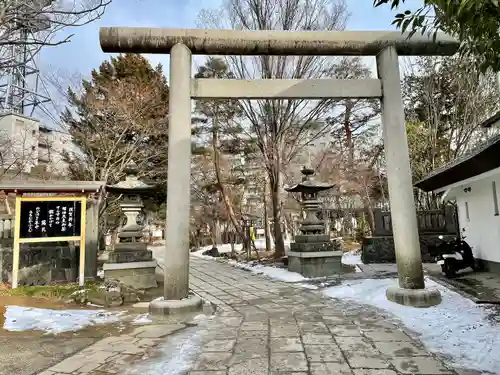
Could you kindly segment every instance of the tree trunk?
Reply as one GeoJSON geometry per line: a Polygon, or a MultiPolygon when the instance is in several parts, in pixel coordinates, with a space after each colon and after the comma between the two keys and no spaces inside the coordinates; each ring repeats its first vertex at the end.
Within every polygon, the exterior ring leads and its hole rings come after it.
{"type": "Polygon", "coordinates": [[[215,246],[217,242],[216,237],[216,220],[213,220],[210,226],[210,234],[211,238],[212,246],[215,246]]]}
{"type": "Polygon", "coordinates": [[[270,177],[272,209],[274,239],[275,245],[275,252],[274,254],[275,258],[282,258],[285,254],[285,250],[283,234],[280,222],[280,206],[279,186],[279,170],[276,170],[273,176],[268,176],[270,177]]]}
{"type": "MultiPolygon", "coordinates": [[[[219,140],[217,121],[214,117],[213,121],[214,121],[212,128],[212,145],[214,157],[213,156],[214,167],[217,183],[225,206],[230,220],[234,227],[236,231],[244,243],[246,237],[247,237],[236,218],[232,204],[226,190],[226,188],[222,180],[220,165],[219,140]]],[[[258,261],[260,257],[257,250],[254,245],[254,248],[258,261]]]]}
{"type": "Polygon", "coordinates": [[[350,176],[352,178],[354,162],[354,146],[352,136],[352,132],[350,128],[350,118],[352,111],[352,102],[348,101],[345,106],[344,128],[346,139],[346,144],[348,151],[348,161],[347,163],[350,176]]]}
{"type": "Polygon", "coordinates": [[[269,217],[267,207],[267,182],[264,182],[263,197],[264,220],[264,227],[265,239],[266,251],[270,251],[272,247],[271,244],[271,240],[269,230],[269,217]]]}
{"type": "Polygon", "coordinates": [[[244,240],[245,236],[242,229],[239,224],[234,212],[232,204],[226,191],[225,185],[222,180],[220,166],[219,139],[218,133],[217,122],[214,118],[214,123],[212,127],[212,138],[213,160],[215,173],[218,186],[225,206],[230,220],[239,236],[244,240]]]}
{"type": "Polygon", "coordinates": [[[235,243],[234,232],[231,231],[229,234],[229,237],[231,249],[231,258],[234,259],[236,258],[235,243]]]}
{"type": "Polygon", "coordinates": [[[364,210],[367,216],[367,220],[370,230],[371,234],[375,233],[375,222],[373,208],[372,206],[369,198],[365,198],[364,200],[363,198],[364,204],[364,210]]]}
{"type": "Polygon", "coordinates": [[[215,246],[223,244],[222,243],[222,236],[220,222],[217,218],[215,221],[214,219],[214,241],[213,245],[215,246]]]}

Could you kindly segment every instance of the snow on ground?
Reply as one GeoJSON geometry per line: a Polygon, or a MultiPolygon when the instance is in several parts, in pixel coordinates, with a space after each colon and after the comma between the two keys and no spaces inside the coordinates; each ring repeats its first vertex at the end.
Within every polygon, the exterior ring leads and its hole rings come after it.
{"type": "Polygon", "coordinates": [[[360,273],[358,272],[362,272],[362,271],[358,266],[358,265],[362,265],[363,263],[361,260],[361,254],[357,254],[357,250],[343,253],[341,261],[343,265],[350,265],[355,266],[355,272],[360,273]]]}
{"type": "Polygon", "coordinates": [[[152,375],[182,375],[190,370],[196,357],[199,353],[202,343],[203,336],[210,327],[212,317],[203,316],[199,315],[197,320],[198,326],[189,328],[166,339],[167,341],[159,345],[156,349],[159,353],[148,361],[144,361],[124,372],[124,375],[141,375],[145,374],[152,375]]]}
{"type": "MultiPolygon", "coordinates": [[[[204,252],[212,249],[213,245],[208,245],[210,246],[205,246],[200,248],[196,251],[190,254],[198,257],[210,259],[214,259],[214,257],[206,255],[203,255],[204,252]]],[[[231,245],[229,244],[224,244],[220,245],[217,245],[218,252],[221,254],[227,253],[231,253],[231,245]]],[[[242,244],[236,244],[234,245],[236,253],[237,252],[241,252],[242,248],[242,244]]]]}
{"type": "Polygon", "coordinates": [[[105,324],[113,323],[121,320],[124,312],[111,312],[103,310],[56,310],[17,306],[7,306],[4,316],[4,324],[3,328],[8,331],[27,331],[32,330],[55,334],[71,331],[76,331],[92,325],[105,324]]]}
{"type": "Polygon", "coordinates": [[[361,254],[356,254],[356,251],[349,251],[351,252],[347,252],[343,253],[342,258],[342,263],[346,265],[362,265],[363,263],[361,260],[361,254]]]}
{"type": "Polygon", "coordinates": [[[383,309],[397,316],[405,326],[414,331],[421,334],[420,339],[430,351],[450,356],[454,365],[466,368],[497,373],[500,368],[500,357],[497,353],[500,346],[500,327],[496,324],[489,321],[488,316],[491,312],[487,307],[481,306],[464,297],[429,279],[426,279],[426,286],[439,289],[442,295],[442,301],[440,305],[424,309],[415,308],[404,306],[386,300],[385,292],[388,286],[398,282],[394,279],[368,279],[366,280],[358,280],[344,281],[341,285],[325,289],[324,293],[330,297],[349,300],[383,309]]]}
{"type": "Polygon", "coordinates": [[[299,283],[301,284],[296,284],[299,286],[305,289],[315,290],[319,289],[319,287],[315,285],[304,283],[299,283]]]}
{"type": "Polygon", "coordinates": [[[132,324],[137,325],[153,323],[152,322],[148,313],[144,313],[146,314],[141,314],[137,316],[136,317],[132,322],[132,324]]]}
{"type": "MultiPolygon", "coordinates": [[[[248,262],[237,262],[231,259],[228,263],[235,267],[249,271],[255,274],[262,275],[277,280],[292,283],[306,281],[310,279],[304,277],[298,273],[288,271],[287,269],[270,266],[266,266],[259,264],[254,261],[248,262]]],[[[362,263],[361,256],[355,253],[355,251],[343,253],[342,259],[342,263],[348,265],[355,265],[355,272],[362,272],[360,268],[356,266],[362,263]]],[[[214,257],[202,254],[206,251],[209,250],[213,247],[209,246],[203,247],[191,254],[198,257],[209,259],[215,259],[214,257]]],[[[231,253],[231,248],[230,244],[217,245],[219,253],[231,253]]],[[[256,240],[255,242],[257,249],[265,248],[265,240],[256,240]]],[[[301,284],[304,288],[317,289],[317,287],[305,284],[301,284]]],[[[236,251],[241,251],[242,245],[235,245],[236,251]]],[[[289,242],[285,245],[289,246],[289,242]]]]}
{"type": "MultiPolygon", "coordinates": [[[[213,245],[208,245],[210,246],[205,246],[200,248],[196,251],[192,252],[191,255],[208,259],[213,259],[213,257],[207,255],[203,255],[204,252],[212,249],[213,245]]],[[[216,245],[217,249],[220,254],[231,253],[231,245],[227,243],[226,244],[216,245]]],[[[254,242],[255,246],[258,250],[262,250],[266,249],[265,239],[256,239],[254,242]]],[[[235,244],[235,251],[238,253],[242,251],[242,244],[235,244]]],[[[287,252],[290,246],[290,241],[285,240],[285,248],[287,252]]]]}
{"type": "Polygon", "coordinates": [[[297,273],[288,271],[287,269],[268,266],[258,264],[248,263],[241,263],[234,261],[230,260],[229,264],[235,267],[242,269],[247,270],[255,274],[266,276],[273,279],[286,282],[291,282],[291,283],[304,281],[308,279],[297,273]]]}

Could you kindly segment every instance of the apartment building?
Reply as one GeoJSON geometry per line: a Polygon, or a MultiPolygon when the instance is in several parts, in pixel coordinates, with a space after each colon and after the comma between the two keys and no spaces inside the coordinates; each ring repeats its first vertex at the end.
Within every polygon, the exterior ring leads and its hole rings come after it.
{"type": "Polygon", "coordinates": [[[61,175],[65,173],[67,168],[67,164],[63,159],[63,151],[73,147],[71,140],[69,135],[55,131],[44,126],[37,119],[16,113],[5,113],[0,116],[0,168],[5,169],[19,171],[30,173],[33,167],[42,167],[48,172],[61,175]]]}

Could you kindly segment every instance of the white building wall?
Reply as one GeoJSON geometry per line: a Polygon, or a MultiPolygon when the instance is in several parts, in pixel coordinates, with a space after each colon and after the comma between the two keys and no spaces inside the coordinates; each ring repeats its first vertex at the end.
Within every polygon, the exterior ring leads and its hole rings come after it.
{"type": "Polygon", "coordinates": [[[44,131],[38,120],[18,114],[5,114],[0,117],[0,152],[2,157],[0,159],[0,168],[7,168],[13,170],[20,168],[24,172],[29,173],[33,167],[44,164],[49,172],[62,175],[66,173],[68,165],[64,162],[62,154],[63,150],[71,152],[75,148],[69,135],[64,133],[53,131],[44,131]]]}
{"type": "Polygon", "coordinates": [[[30,172],[31,168],[37,165],[38,157],[39,122],[35,119],[17,114],[5,114],[0,117],[0,147],[3,157],[0,163],[2,168],[18,168],[26,172],[30,172]]]}
{"type": "Polygon", "coordinates": [[[453,187],[453,196],[455,197],[458,208],[459,220],[460,228],[467,241],[472,248],[475,257],[492,262],[500,262],[500,218],[498,210],[498,203],[500,200],[500,169],[498,169],[484,174],[480,175],[468,182],[462,183],[457,186],[453,187]],[[495,204],[493,182],[496,186],[496,202],[495,204]]]}
{"type": "Polygon", "coordinates": [[[55,131],[47,133],[41,133],[38,152],[39,158],[39,164],[47,165],[47,171],[57,174],[64,174],[67,172],[68,164],[64,161],[63,154],[64,151],[71,153],[74,152],[75,147],[69,135],[55,131]]]}

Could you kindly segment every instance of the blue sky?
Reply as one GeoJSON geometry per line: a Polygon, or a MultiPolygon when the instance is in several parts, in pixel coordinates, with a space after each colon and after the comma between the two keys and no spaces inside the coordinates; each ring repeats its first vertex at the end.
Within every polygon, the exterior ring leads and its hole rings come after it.
{"type": "MultiPolygon", "coordinates": [[[[67,35],[72,34],[71,42],[54,47],[46,47],[40,55],[38,65],[42,75],[42,79],[47,82],[48,92],[43,90],[42,94],[49,94],[54,102],[45,106],[50,113],[56,113],[64,107],[65,101],[61,95],[51,83],[55,75],[61,88],[65,91],[69,83],[74,86],[75,82],[79,82],[81,77],[88,77],[92,69],[97,68],[103,60],[107,59],[111,56],[102,52],[100,48],[98,35],[100,26],[139,26],[152,27],[195,28],[197,24],[197,17],[201,9],[219,9],[223,0],[113,0],[101,19],[85,26],[66,30],[57,36],[60,40],[64,39],[67,35]]],[[[348,21],[347,28],[353,30],[385,30],[396,29],[391,23],[397,11],[391,11],[388,5],[373,9],[372,0],[345,0],[351,15],[348,21]]],[[[164,71],[168,73],[168,55],[146,55],[153,64],[162,63],[164,67],[164,71]]],[[[416,9],[424,0],[405,0],[405,9],[416,9]]],[[[57,121],[52,115],[48,117],[37,111],[49,127],[57,121]]],[[[374,58],[366,58],[366,62],[373,70],[374,66],[374,58]]],[[[197,61],[203,61],[201,56],[197,61]]]]}
{"type": "MultiPolygon", "coordinates": [[[[41,70],[53,72],[64,71],[67,75],[76,73],[86,75],[101,62],[110,56],[101,51],[98,38],[99,27],[106,26],[140,26],[155,27],[192,28],[196,27],[198,12],[204,8],[219,8],[222,0],[114,0],[102,18],[91,24],[67,31],[74,35],[70,43],[55,47],[44,49],[40,59],[41,70]]],[[[390,7],[386,6],[373,9],[372,0],[346,0],[351,16],[348,22],[348,29],[355,30],[374,30],[395,29],[391,24],[395,13],[390,11],[390,7]]],[[[149,56],[154,63],[161,62],[168,66],[168,57],[160,55],[149,56]]],[[[423,0],[406,0],[405,8],[414,8],[423,0]]]]}

